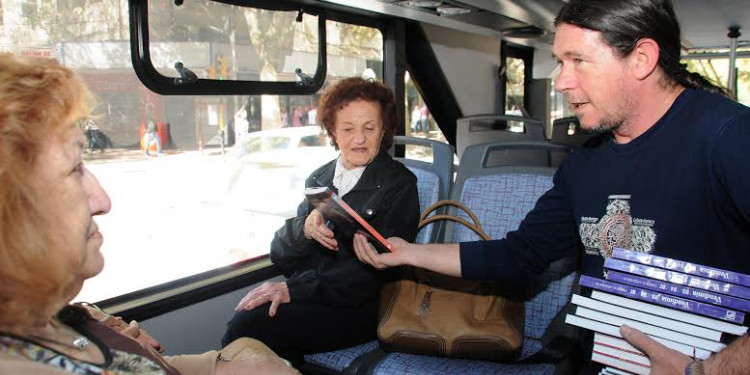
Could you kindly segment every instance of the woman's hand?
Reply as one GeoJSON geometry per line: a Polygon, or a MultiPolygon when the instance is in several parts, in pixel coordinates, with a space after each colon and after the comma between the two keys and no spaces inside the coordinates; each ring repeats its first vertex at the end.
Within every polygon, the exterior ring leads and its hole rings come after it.
{"type": "Polygon", "coordinates": [[[236,307],[234,311],[247,310],[251,310],[270,301],[271,304],[269,308],[269,316],[273,317],[275,315],[279,305],[283,303],[287,303],[291,302],[288,286],[287,286],[286,282],[267,282],[250,291],[239,303],[236,307]]]}
{"type": "Polygon", "coordinates": [[[325,247],[331,250],[338,250],[337,242],[334,238],[334,234],[326,225],[326,221],[325,219],[318,209],[313,209],[306,219],[304,225],[304,234],[306,239],[313,239],[325,247]]]}
{"type": "Polygon", "coordinates": [[[398,237],[393,237],[386,239],[393,247],[393,252],[381,254],[376,251],[364,235],[358,233],[354,235],[353,245],[354,251],[359,260],[363,262],[371,265],[377,269],[384,269],[395,266],[405,264],[404,257],[408,251],[406,248],[409,243],[398,237]]]}
{"type": "Polygon", "coordinates": [[[144,346],[154,348],[158,353],[163,353],[165,349],[161,346],[160,342],[155,339],[147,332],[141,329],[138,323],[134,320],[129,323],[125,323],[122,318],[113,316],[104,312],[94,305],[84,304],[79,305],[84,307],[94,319],[98,320],[108,327],[126,336],[133,338],[144,346]]]}

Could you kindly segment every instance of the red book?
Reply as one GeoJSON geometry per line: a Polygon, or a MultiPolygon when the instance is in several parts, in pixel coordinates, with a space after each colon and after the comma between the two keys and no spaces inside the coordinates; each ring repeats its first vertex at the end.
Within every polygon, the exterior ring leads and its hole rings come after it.
{"type": "Polygon", "coordinates": [[[335,226],[331,229],[335,232],[342,231],[352,236],[356,233],[360,233],[367,237],[371,245],[380,253],[389,252],[393,252],[393,246],[374,228],[350,206],[333,191],[327,187],[314,187],[305,189],[305,196],[309,203],[315,207],[321,212],[325,219],[335,226]]]}

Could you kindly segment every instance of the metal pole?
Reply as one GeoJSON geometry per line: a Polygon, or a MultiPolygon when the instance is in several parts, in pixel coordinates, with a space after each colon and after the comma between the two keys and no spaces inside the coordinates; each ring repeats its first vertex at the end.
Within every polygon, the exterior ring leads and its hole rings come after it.
{"type": "Polygon", "coordinates": [[[729,71],[727,88],[728,88],[732,97],[736,99],[737,97],[736,62],[737,44],[737,40],[741,34],[738,26],[730,26],[728,35],[727,35],[730,39],[729,66],[729,71]]]}

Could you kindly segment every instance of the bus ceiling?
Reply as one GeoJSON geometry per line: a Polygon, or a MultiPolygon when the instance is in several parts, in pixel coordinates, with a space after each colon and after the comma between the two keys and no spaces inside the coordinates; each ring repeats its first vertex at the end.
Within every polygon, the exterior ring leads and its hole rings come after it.
{"type": "MultiPolygon", "coordinates": [[[[170,62],[166,74],[164,65],[157,69],[154,65],[154,46],[150,44],[149,17],[153,10],[148,9],[148,0],[130,0],[131,44],[132,63],[137,75],[145,85],[155,92],[166,95],[261,94],[303,95],[317,92],[323,85],[326,78],[326,19],[350,15],[373,20],[405,19],[497,38],[543,51],[550,50],[554,35],[553,19],[565,1],[560,0],[295,0],[206,0],[205,3],[215,6],[255,8],[292,13],[298,22],[304,16],[318,17],[318,42],[317,59],[307,69],[299,68],[297,76],[281,82],[268,82],[252,77],[226,77],[219,79],[191,74],[189,65],[185,66],[187,72],[175,66],[179,61],[170,62]]],[[[750,19],[750,7],[744,6],[745,0],[673,0],[676,13],[682,28],[684,58],[734,58],[750,56],[750,39],[742,33],[750,19]]],[[[187,6],[182,0],[172,0],[176,7],[187,6]]]]}
{"type": "MultiPolygon", "coordinates": [[[[537,47],[546,44],[551,44],[554,34],[554,19],[559,10],[568,0],[463,0],[459,1],[445,0],[325,0],[324,2],[334,3],[371,11],[486,35],[493,35],[519,44],[537,47]]],[[[683,42],[686,52],[697,50],[729,50],[731,38],[728,37],[730,27],[745,28],[750,21],[750,7],[746,7],[746,0],[673,0],[676,13],[681,25],[683,42]]],[[[739,37],[738,47],[747,47],[750,39],[739,37]]]]}

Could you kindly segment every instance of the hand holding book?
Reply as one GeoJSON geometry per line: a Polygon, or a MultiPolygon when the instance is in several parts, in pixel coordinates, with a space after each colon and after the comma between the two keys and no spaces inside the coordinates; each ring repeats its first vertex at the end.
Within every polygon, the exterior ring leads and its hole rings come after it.
{"type": "Polygon", "coordinates": [[[359,233],[365,236],[378,253],[392,252],[393,246],[374,228],[351,207],[342,199],[335,194],[332,190],[327,187],[314,187],[305,190],[306,199],[320,212],[325,219],[333,224],[336,231],[343,231],[353,237],[355,233],[359,233]]]}
{"type": "Polygon", "coordinates": [[[325,247],[331,250],[338,250],[338,244],[331,229],[326,225],[327,221],[318,209],[314,209],[308,216],[305,221],[303,230],[306,238],[315,240],[325,247]]]}
{"type": "Polygon", "coordinates": [[[620,329],[621,334],[626,341],[642,352],[648,357],[650,364],[650,371],[654,374],[669,374],[674,373],[683,374],[686,367],[692,362],[691,358],[677,351],[666,347],[655,341],[645,334],[624,324],[620,329]]]}

